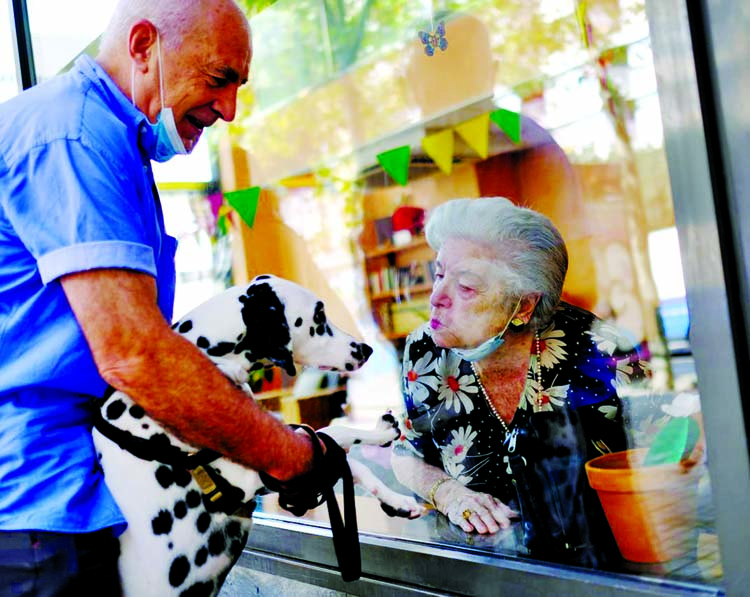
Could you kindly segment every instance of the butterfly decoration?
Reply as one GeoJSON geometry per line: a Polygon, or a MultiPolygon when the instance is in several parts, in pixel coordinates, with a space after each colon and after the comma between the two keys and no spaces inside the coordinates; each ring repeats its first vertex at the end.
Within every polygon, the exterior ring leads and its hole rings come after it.
{"type": "Polygon", "coordinates": [[[446,50],[449,45],[445,36],[445,25],[443,21],[440,21],[435,30],[429,32],[423,31],[418,31],[418,36],[421,42],[424,46],[424,51],[427,56],[433,56],[435,53],[435,49],[438,48],[442,51],[446,50]]]}

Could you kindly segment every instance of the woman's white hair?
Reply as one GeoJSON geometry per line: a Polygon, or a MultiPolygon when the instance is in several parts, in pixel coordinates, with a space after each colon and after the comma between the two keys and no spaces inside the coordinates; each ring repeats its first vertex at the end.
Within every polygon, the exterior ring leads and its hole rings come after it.
{"type": "Polygon", "coordinates": [[[431,210],[425,229],[427,241],[435,251],[439,251],[446,238],[460,238],[474,241],[496,248],[498,261],[508,268],[509,272],[503,279],[503,284],[507,286],[506,301],[515,303],[524,296],[539,294],[540,298],[529,323],[533,327],[538,328],[548,323],[559,303],[568,265],[567,250],[563,238],[549,218],[536,211],[514,205],[510,200],[502,197],[489,197],[474,199],[454,199],[441,204],[431,210]]]}

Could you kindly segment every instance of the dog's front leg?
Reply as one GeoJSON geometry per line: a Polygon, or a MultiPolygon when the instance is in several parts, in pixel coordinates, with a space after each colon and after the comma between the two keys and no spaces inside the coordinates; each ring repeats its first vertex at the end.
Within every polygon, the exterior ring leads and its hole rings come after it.
{"type": "Polygon", "coordinates": [[[349,463],[354,481],[379,500],[381,509],[390,516],[414,519],[419,517],[426,512],[426,508],[418,503],[413,497],[397,493],[387,486],[365,465],[351,457],[349,463]]]}
{"type": "Polygon", "coordinates": [[[358,444],[384,447],[388,447],[391,443],[399,438],[401,434],[396,418],[389,411],[381,416],[375,428],[371,430],[354,429],[343,425],[335,425],[319,430],[328,434],[343,448],[348,452],[352,446],[358,444]]]}

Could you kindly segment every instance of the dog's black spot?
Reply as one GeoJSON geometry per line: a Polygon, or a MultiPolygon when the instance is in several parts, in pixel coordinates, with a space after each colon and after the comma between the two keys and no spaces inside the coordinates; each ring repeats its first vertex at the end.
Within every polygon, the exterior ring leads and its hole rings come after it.
{"type": "Polygon", "coordinates": [[[231,538],[237,538],[241,537],[242,531],[242,526],[237,520],[233,520],[228,523],[226,527],[226,531],[227,535],[231,538]]]}
{"type": "Polygon", "coordinates": [[[267,274],[261,274],[263,275],[258,275],[254,280],[254,281],[258,281],[268,279],[270,279],[271,276],[267,274]]]}
{"type": "Polygon", "coordinates": [[[145,415],[145,410],[141,406],[137,405],[132,405],[129,409],[129,414],[135,419],[142,419],[145,415]]]}
{"type": "Polygon", "coordinates": [[[145,423],[141,425],[142,429],[147,430],[151,427],[150,426],[148,423],[145,423]]]}
{"type": "Polygon", "coordinates": [[[241,556],[244,546],[244,542],[240,540],[234,539],[236,540],[232,540],[228,550],[230,555],[233,560],[235,560],[241,556]]]}
{"type": "Polygon", "coordinates": [[[209,580],[210,581],[199,582],[192,585],[187,589],[180,593],[180,597],[210,597],[214,591],[214,582],[209,580]]]}
{"type": "Polygon", "coordinates": [[[224,356],[231,353],[235,348],[237,344],[230,342],[221,342],[207,349],[207,354],[211,356],[219,357],[224,356]]]}
{"type": "Polygon", "coordinates": [[[349,363],[346,363],[345,365],[345,369],[348,371],[353,371],[354,369],[354,368],[353,364],[349,363]]]}
{"type": "Polygon", "coordinates": [[[169,550],[173,550],[174,546],[175,545],[171,542],[168,543],[168,548],[169,550]]]}
{"type": "Polygon", "coordinates": [[[326,332],[326,326],[323,324],[319,325],[318,325],[316,329],[316,333],[321,336],[325,334],[326,332]]]}
{"type": "Polygon", "coordinates": [[[179,324],[179,322],[175,322],[175,323],[171,325],[171,329],[175,331],[179,324]]]}
{"type": "Polygon", "coordinates": [[[211,517],[209,513],[204,511],[199,516],[196,522],[196,526],[197,530],[201,533],[205,533],[209,529],[211,522],[211,517]]]}
{"type": "Polygon", "coordinates": [[[356,444],[360,444],[362,440],[357,438],[357,440],[356,438],[353,442],[356,446],[356,444]]]}
{"type": "Polygon", "coordinates": [[[178,331],[183,334],[184,334],[190,331],[193,327],[193,322],[190,320],[186,320],[186,321],[182,323],[179,327],[178,331]]]}
{"type": "Polygon", "coordinates": [[[298,317],[294,323],[295,327],[301,327],[303,323],[303,319],[300,317],[298,317]]]}
{"type": "Polygon", "coordinates": [[[169,575],[169,583],[175,588],[180,586],[186,579],[190,571],[190,562],[183,554],[174,559],[170,566],[169,575]]]}
{"type": "Polygon", "coordinates": [[[171,486],[174,482],[174,477],[173,472],[171,468],[165,465],[161,465],[156,471],[155,476],[158,482],[162,488],[166,489],[171,486]]]}
{"type": "MultiPolygon", "coordinates": [[[[250,372],[254,372],[260,370],[264,368],[263,364],[259,362],[255,362],[251,365],[250,370],[250,372]]],[[[250,355],[246,354],[247,359],[251,359],[250,355]]]]}
{"type": "Polygon", "coordinates": [[[326,332],[331,338],[334,335],[332,330],[330,326],[326,324],[326,332]]]}
{"type": "Polygon", "coordinates": [[[318,301],[315,306],[313,318],[314,323],[319,324],[325,324],[327,319],[325,314],[323,302],[318,301]]]}
{"type": "Polygon", "coordinates": [[[190,472],[184,469],[174,469],[174,479],[176,484],[180,487],[187,487],[192,479],[192,476],[190,472]]]}
{"type": "Polygon", "coordinates": [[[173,520],[171,513],[165,510],[161,510],[156,517],[152,519],[152,530],[155,535],[169,534],[172,528],[173,520]]]}
{"type": "Polygon", "coordinates": [[[196,554],[195,559],[195,564],[200,567],[206,563],[208,556],[208,551],[206,547],[201,547],[196,554]]]}
{"type": "Polygon", "coordinates": [[[236,351],[241,352],[248,351],[256,361],[266,359],[281,367],[290,375],[296,375],[292,354],[288,347],[291,341],[290,330],[286,318],[284,305],[270,284],[266,282],[257,283],[257,277],[255,282],[248,287],[246,296],[241,311],[243,322],[247,330],[252,330],[237,345],[236,351]]]}
{"type": "Polygon", "coordinates": [[[174,514],[177,519],[183,519],[187,515],[188,509],[187,504],[184,500],[179,500],[175,505],[174,510],[174,514]]]}
{"type": "Polygon", "coordinates": [[[208,339],[203,336],[202,336],[197,339],[196,344],[198,347],[205,350],[206,349],[210,346],[210,343],[208,339]]]}
{"type": "Polygon", "coordinates": [[[201,502],[201,494],[196,490],[190,490],[186,497],[186,502],[188,507],[192,509],[196,508],[196,507],[200,506],[201,502]]]}
{"type": "Polygon", "coordinates": [[[157,433],[147,438],[150,445],[149,449],[157,453],[167,450],[171,447],[171,443],[169,437],[164,433],[157,433]]]}
{"type": "Polygon", "coordinates": [[[121,400],[115,400],[107,406],[106,415],[107,419],[111,420],[115,420],[119,418],[126,411],[127,405],[121,400]]]}
{"type": "Polygon", "coordinates": [[[315,329],[312,325],[309,329],[310,338],[315,336],[315,329]]]}
{"type": "Polygon", "coordinates": [[[208,547],[209,553],[213,556],[217,556],[223,553],[226,547],[226,537],[222,531],[214,531],[209,537],[208,543],[208,547]]]}
{"type": "Polygon", "coordinates": [[[241,332],[237,337],[236,340],[239,341],[242,339],[243,335],[241,332]]]}

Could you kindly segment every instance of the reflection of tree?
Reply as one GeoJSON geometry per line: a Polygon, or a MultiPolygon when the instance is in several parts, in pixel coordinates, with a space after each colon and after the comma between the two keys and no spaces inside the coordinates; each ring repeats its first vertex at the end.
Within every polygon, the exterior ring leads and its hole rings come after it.
{"type": "MultiPolygon", "coordinates": [[[[584,0],[578,0],[577,14],[582,31],[584,44],[591,53],[605,107],[615,132],[621,154],[621,167],[620,187],[624,200],[627,234],[630,246],[630,254],[635,272],[639,297],[645,325],[644,332],[651,351],[656,355],[667,355],[666,341],[657,320],[658,298],[648,255],[648,224],[646,219],[647,209],[644,203],[642,184],[638,176],[636,157],[628,125],[632,117],[633,102],[628,101],[626,93],[617,86],[610,72],[613,62],[627,63],[627,48],[622,46],[598,52],[594,27],[588,12],[588,3],[584,0]]],[[[669,359],[665,357],[667,383],[671,388],[673,381],[669,359]]],[[[599,10],[620,8],[618,3],[596,3],[599,10]]],[[[599,14],[600,22],[603,15],[599,14]]]]}

